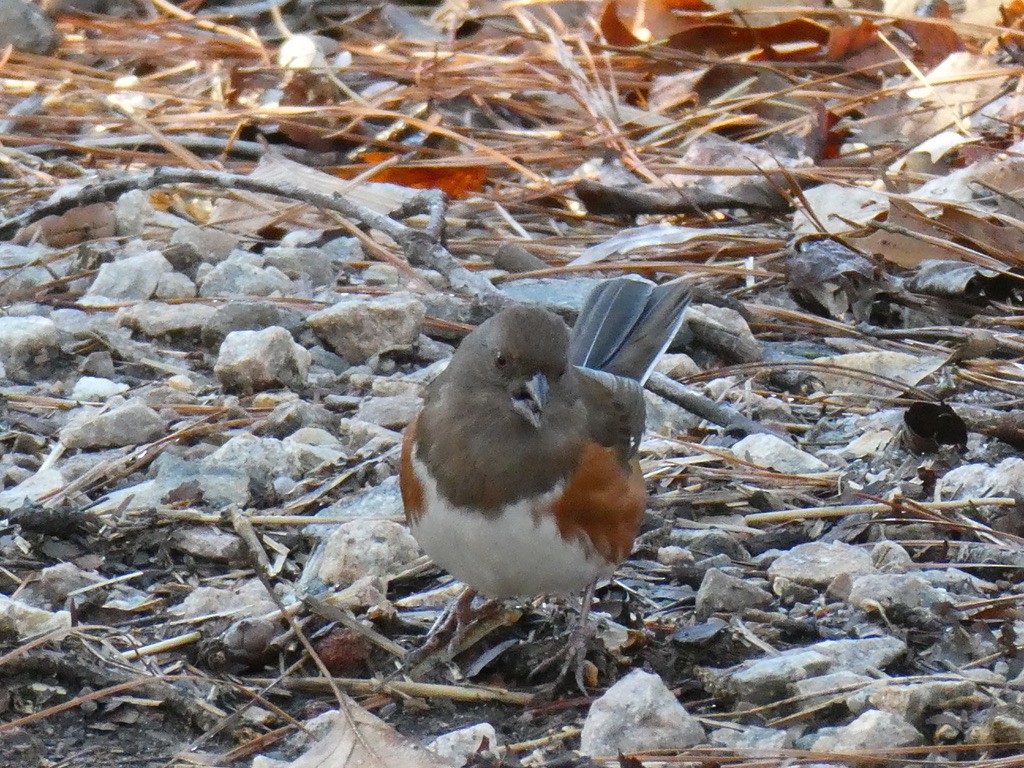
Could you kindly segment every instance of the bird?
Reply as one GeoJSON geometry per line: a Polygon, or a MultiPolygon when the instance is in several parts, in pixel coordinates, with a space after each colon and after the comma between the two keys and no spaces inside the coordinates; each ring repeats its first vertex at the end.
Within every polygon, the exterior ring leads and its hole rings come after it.
{"type": "MultiPolygon", "coordinates": [[[[630,553],[646,508],[646,486],[637,456],[645,424],[643,384],[679,330],[691,291],[681,279],[659,285],[633,274],[600,281],[588,295],[571,331],[559,316],[535,305],[517,304],[502,309],[463,338],[446,367],[427,387],[422,408],[403,433],[399,480],[406,521],[427,556],[468,587],[457,602],[464,610],[476,593],[499,600],[585,592],[578,625],[585,628],[596,582],[608,578],[630,553]]],[[[577,685],[584,690],[581,673],[586,637],[571,648],[559,678],[575,664],[577,685]]]]}

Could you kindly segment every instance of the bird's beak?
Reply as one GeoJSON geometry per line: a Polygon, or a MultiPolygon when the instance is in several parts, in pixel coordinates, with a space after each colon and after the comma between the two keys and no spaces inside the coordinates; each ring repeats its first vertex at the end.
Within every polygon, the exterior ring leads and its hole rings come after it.
{"type": "Polygon", "coordinates": [[[543,373],[538,372],[525,382],[521,389],[513,394],[513,409],[521,415],[536,428],[540,427],[541,416],[548,399],[548,380],[543,373]]]}

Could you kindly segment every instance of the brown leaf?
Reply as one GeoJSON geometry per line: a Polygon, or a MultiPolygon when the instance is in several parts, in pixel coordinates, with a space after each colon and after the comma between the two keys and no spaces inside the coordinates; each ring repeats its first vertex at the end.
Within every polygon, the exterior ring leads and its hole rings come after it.
{"type": "Polygon", "coordinates": [[[25,244],[38,239],[53,247],[65,247],[95,239],[115,236],[116,232],[115,214],[116,206],[112,203],[96,203],[75,208],[64,214],[48,216],[20,230],[13,239],[16,244],[25,244]]]}

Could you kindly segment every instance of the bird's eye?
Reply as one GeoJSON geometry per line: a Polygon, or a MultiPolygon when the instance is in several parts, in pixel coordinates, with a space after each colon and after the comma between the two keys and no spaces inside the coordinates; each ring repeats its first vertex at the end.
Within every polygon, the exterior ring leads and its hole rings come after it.
{"type": "Polygon", "coordinates": [[[502,354],[498,354],[495,360],[495,365],[497,369],[501,370],[505,369],[508,365],[508,358],[502,354]]]}

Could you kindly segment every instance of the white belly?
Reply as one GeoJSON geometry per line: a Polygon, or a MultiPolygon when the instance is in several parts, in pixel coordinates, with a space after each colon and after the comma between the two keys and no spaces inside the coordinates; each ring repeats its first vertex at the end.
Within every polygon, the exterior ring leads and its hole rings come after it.
{"type": "MultiPolygon", "coordinates": [[[[456,578],[487,596],[499,598],[512,597],[530,597],[550,593],[566,593],[582,590],[596,579],[610,576],[616,566],[597,553],[589,544],[578,540],[567,541],[561,537],[552,517],[531,514],[536,503],[521,502],[504,510],[501,514],[488,514],[455,507],[440,498],[436,484],[415,457],[412,468],[424,491],[424,512],[410,530],[427,554],[456,578]]],[[[560,490],[556,488],[547,495],[552,499],[560,490]]]]}

